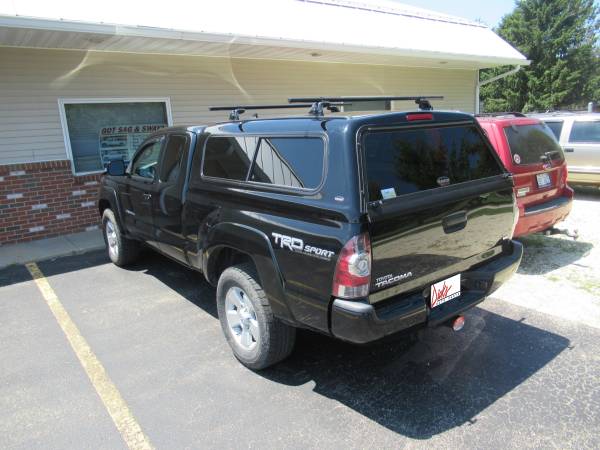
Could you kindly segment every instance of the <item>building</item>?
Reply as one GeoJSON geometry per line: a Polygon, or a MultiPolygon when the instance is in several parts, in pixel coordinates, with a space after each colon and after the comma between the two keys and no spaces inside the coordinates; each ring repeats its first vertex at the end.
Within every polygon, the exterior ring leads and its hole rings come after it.
{"type": "MultiPolygon", "coordinates": [[[[36,239],[93,228],[99,223],[95,201],[98,183],[105,164],[113,158],[129,158],[138,143],[152,130],[171,124],[198,123],[223,119],[225,114],[207,111],[212,104],[281,103],[291,96],[340,95],[444,95],[444,101],[435,101],[435,108],[475,112],[478,107],[479,69],[495,66],[528,64],[526,58],[482,24],[385,1],[306,0],[190,2],[174,0],[158,9],[147,3],[108,0],[100,3],[57,1],[14,0],[0,5],[0,244],[36,239]]],[[[411,109],[415,104],[396,102],[368,105],[374,109],[411,109]]]]}

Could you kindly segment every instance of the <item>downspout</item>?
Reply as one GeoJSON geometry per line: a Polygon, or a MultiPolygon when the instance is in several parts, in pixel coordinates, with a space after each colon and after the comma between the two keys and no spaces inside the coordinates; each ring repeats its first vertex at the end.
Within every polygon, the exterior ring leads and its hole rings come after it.
{"type": "Polygon", "coordinates": [[[483,81],[479,81],[479,69],[477,73],[478,77],[478,81],[476,85],[475,98],[476,98],[475,113],[478,114],[480,113],[480,88],[485,85],[516,73],[521,69],[521,65],[517,65],[516,67],[508,71],[483,81]]]}

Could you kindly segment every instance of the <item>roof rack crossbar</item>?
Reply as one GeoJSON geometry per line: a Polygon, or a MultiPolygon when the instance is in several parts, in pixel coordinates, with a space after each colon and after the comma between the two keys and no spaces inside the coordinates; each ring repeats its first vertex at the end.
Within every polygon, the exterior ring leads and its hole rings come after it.
{"type": "Polygon", "coordinates": [[[305,104],[289,104],[267,105],[246,105],[224,106],[215,106],[209,107],[209,111],[225,111],[237,109],[252,110],[276,109],[299,108],[310,108],[312,105],[312,103],[305,104]]]}
{"type": "MultiPolygon", "coordinates": [[[[314,113],[317,108],[316,103],[300,103],[271,105],[249,105],[227,106],[215,106],[209,107],[209,111],[230,111],[229,120],[240,120],[240,115],[249,110],[283,109],[289,109],[310,108],[309,114],[318,115],[323,115],[314,113]]],[[[332,112],[339,112],[338,106],[347,105],[352,103],[340,102],[321,102],[321,112],[323,107],[332,112]]]]}
{"type": "Polygon", "coordinates": [[[230,111],[229,120],[240,120],[240,114],[242,114],[248,110],[255,110],[278,109],[305,108],[312,108],[312,103],[307,104],[289,104],[267,105],[247,105],[225,106],[215,106],[209,107],[209,111],[230,111]]]}
{"type": "Polygon", "coordinates": [[[429,100],[438,99],[443,99],[443,96],[340,96],[338,97],[301,97],[289,98],[288,102],[292,104],[311,102],[313,103],[310,113],[316,115],[322,115],[323,107],[327,105],[327,104],[336,103],[346,104],[346,102],[350,102],[389,101],[413,101],[418,105],[420,110],[432,110],[433,108],[429,100]]]}
{"type": "Polygon", "coordinates": [[[434,96],[425,95],[421,96],[350,96],[328,97],[296,97],[287,99],[289,103],[312,103],[320,101],[337,102],[355,102],[368,101],[389,100],[406,101],[426,99],[434,100],[443,99],[443,96],[434,96]]]}

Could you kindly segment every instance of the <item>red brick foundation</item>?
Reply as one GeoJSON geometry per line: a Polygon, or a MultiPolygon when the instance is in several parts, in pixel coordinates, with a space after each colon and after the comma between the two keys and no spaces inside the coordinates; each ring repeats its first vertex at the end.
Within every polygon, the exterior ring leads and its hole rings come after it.
{"type": "Polygon", "coordinates": [[[97,197],[100,175],[73,176],[71,169],[71,162],[66,160],[9,165],[0,166],[0,244],[28,241],[88,230],[98,226],[99,220],[97,205],[97,197]]]}

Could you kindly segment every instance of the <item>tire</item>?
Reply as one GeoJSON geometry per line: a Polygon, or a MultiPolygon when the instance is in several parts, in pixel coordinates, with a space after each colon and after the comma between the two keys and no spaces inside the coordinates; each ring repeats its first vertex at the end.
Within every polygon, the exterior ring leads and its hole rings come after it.
{"type": "Polygon", "coordinates": [[[116,265],[121,267],[130,264],[136,260],[139,254],[140,246],[139,242],[134,240],[128,239],[123,236],[120,226],[112,210],[107,209],[103,211],[102,220],[102,229],[108,255],[112,262],[116,265]]]}
{"type": "Polygon", "coordinates": [[[281,361],[290,355],[295,343],[296,329],[282,322],[273,316],[269,302],[258,280],[254,267],[249,263],[228,268],[222,273],[218,281],[217,292],[217,306],[219,319],[226,338],[236,358],[245,366],[254,370],[264,369],[281,361]]]}

